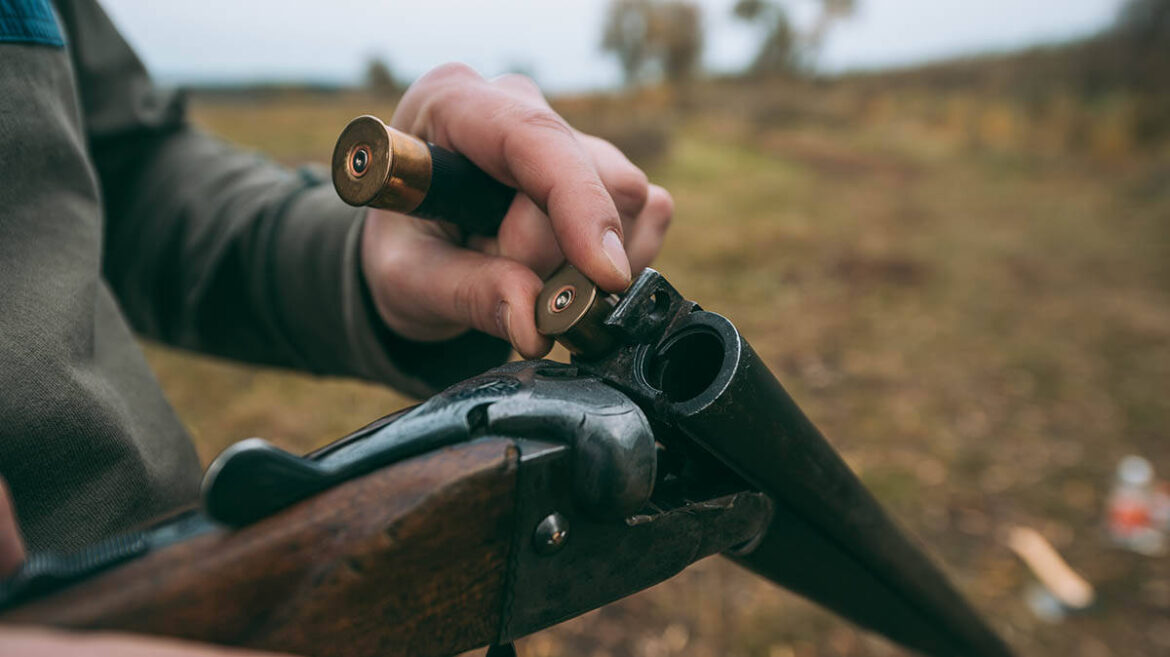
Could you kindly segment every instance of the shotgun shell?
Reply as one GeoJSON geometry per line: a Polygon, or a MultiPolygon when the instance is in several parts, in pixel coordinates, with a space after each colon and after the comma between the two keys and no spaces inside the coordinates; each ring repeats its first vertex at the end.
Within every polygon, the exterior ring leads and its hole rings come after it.
{"type": "Polygon", "coordinates": [[[587,357],[599,356],[614,346],[613,336],[603,322],[616,305],[616,297],[601,290],[571,265],[565,264],[545,282],[536,304],[536,321],[538,330],[541,334],[553,337],[572,353],[587,357]]]}
{"type": "Polygon", "coordinates": [[[432,180],[432,155],[429,147],[423,140],[388,126],[375,116],[364,115],[356,118],[347,125],[338,139],[332,157],[332,179],[339,196],[347,203],[354,206],[369,206],[404,213],[411,213],[421,204],[430,189],[432,180]]]}

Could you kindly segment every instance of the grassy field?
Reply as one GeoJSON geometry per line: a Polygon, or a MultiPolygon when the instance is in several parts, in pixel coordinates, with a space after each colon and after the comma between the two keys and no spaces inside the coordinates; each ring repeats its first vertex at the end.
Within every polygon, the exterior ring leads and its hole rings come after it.
{"type": "MultiPolygon", "coordinates": [[[[654,179],[674,192],[676,221],[658,266],[683,293],[733,320],[857,472],[908,529],[920,538],[1022,655],[1085,656],[1170,654],[1170,562],[1111,549],[1102,534],[1102,509],[1117,460],[1127,453],[1145,454],[1164,475],[1170,475],[1170,149],[1136,144],[1114,125],[1125,118],[1125,101],[1085,110],[1075,106],[1029,119],[1013,107],[968,94],[863,94],[835,87],[763,87],[751,90],[715,83],[693,91],[680,112],[670,94],[650,92],[636,99],[567,99],[560,104],[567,116],[637,152],[654,179]],[[1003,545],[1004,529],[1017,523],[1039,528],[1099,590],[1096,607],[1057,626],[1036,620],[1022,601],[1031,576],[1003,545]]],[[[527,657],[633,655],[793,657],[900,654],[895,648],[715,558],[654,589],[527,639],[521,647],[527,657]]],[[[309,450],[408,401],[374,385],[242,367],[151,347],[150,358],[206,459],[233,440],[259,434],[295,450],[309,450]]],[[[289,164],[326,160],[340,126],[357,113],[391,114],[389,103],[359,96],[319,97],[277,94],[248,102],[219,99],[196,102],[195,118],[210,130],[289,164]]]]}

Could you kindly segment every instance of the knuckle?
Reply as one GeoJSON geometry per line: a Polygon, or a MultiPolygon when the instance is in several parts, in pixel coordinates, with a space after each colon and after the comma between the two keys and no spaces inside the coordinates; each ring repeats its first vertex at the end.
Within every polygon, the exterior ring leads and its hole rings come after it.
{"type": "Polygon", "coordinates": [[[530,269],[516,261],[500,258],[499,263],[500,269],[497,280],[498,298],[502,300],[513,300],[522,299],[528,296],[535,297],[535,292],[539,291],[540,281],[530,269]]]}
{"type": "MultiPolygon", "coordinates": [[[[549,187],[548,202],[550,211],[555,218],[557,209],[571,206],[578,207],[588,207],[601,212],[597,214],[590,214],[591,219],[579,214],[562,217],[560,228],[556,230],[559,240],[564,239],[566,230],[573,234],[591,233],[590,228],[594,225],[616,229],[620,234],[622,230],[621,217],[610,191],[597,175],[581,179],[575,178],[557,180],[549,187]]],[[[570,239],[568,243],[561,241],[561,247],[567,250],[577,250],[572,248],[574,242],[570,239]]]]}
{"type": "MultiPolygon", "coordinates": [[[[458,98],[459,92],[458,85],[435,84],[424,91],[416,91],[421,97],[413,123],[407,128],[410,133],[422,136],[432,141],[445,141],[442,135],[453,114],[459,105],[458,98]]],[[[412,87],[412,91],[424,87],[412,87]]]]}
{"type": "Polygon", "coordinates": [[[657,186],[653,186],[650,191],[649,197],[647,203],[648,211],[652,214],[661,216],[668,223],[673,217],[675,206],[672,195],[663,188],[657,186]]]}
{"type": "Polygon", "coordinates": [[[520,127],[541,130],[550,130],[575,139],[575,135],[569,126],[562,118],[549,108],[524,104],[515,104],[507,112],[508,118],[520,127]]]}
{"type": "Polygon", "coordinates": [[[660,233],[666,232],[673,220],[674,210],[674,202],[672,197],[667,191],[660,187],[652,186],[641,219],[646,221],[660,233]]]}
{"type": "Polygon", "coordinates": [[[482,280],[479,275],[468,274],[461,277],[453,290],[452,302],[455,315],[461,320],[482,326],[482,304],[480,300],[483,296],[481,292],[482,280]]]}
{"type": "Polygon", "coordinates": [[[634,214],[642,210],[648,201],[649,191],[649,185],[647,175],[639,169],[631,166],[627,167],[611,176],[612,193],[620,207],[627,208],[634,214]]]}
{"type": "Polygon", "coordinates": [[[427,82],[432,83],[473,80],[483,80],[477,71],[468,65],[461,62],[450,62],[438,66],[421,76],[416,84],[427,82]]]}
{"type": "Polygon", "coordinates": [[[515,275],[512,271],[513,263],[501,258],[494,258],[489,262],[463,276],[454,289],[452,301],[456,314],[482,330],[493,331],[497,328],[496,321],[496,313],[499,302],[507,298],[507,292],[515,275]]]}
{"type": "MultiPolygon", "coordinates": [[[[613,204],[611,192],[599,178],[595,177],[577,183],[581,192],[589,195],[599,200],[604,199],[604,203],[613,204]]],[[[610,217],[614,223],[619,222],[619,217],[615,215],[610,217]]]]}
{"type": "Polygon", "coordinates": [[[670,226],[673,220],[673,214],[667,213],[657,216],[654,222],[660,233],[665,233],[670,226]]]}
{"type": "Polygon", "coordinates": [[[376,275],[386,280],[410,280],[409,276],[414,265],[410,258],[410,253],[398,245],[399,240],[383,240],[379,242],[376,256],[370,259],[370,263],[376,275]]]}
{"type": "Polygon", "coordinates": [[[550,109],[528,103],[514,102],[505,105],[495,111],[490,119],[501,136],[499,150],[515,177],[521,180],[540,180],[524,190],[543,204],[554,185],[559,172],[553,168],[558,163],[549,158],[556,158],[571,165],[576,163],[580,157],[577,151],[575,134],[565,121],[550,109]]]}
{"type": "Polygon", "coordinates": [[[507,73],[494,78],[492,81],[500,86],[519,91],[527,95],[533,95],[543,98],[543,94],[539,86],[534,79],[527,75],[519,73],[507,73]]]}

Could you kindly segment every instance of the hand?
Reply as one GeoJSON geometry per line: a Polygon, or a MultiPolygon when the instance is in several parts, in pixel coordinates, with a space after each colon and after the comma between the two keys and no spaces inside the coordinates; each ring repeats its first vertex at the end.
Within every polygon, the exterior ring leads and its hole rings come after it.
{"type": "Polygon", "coordinates": [[[630,284],[631,274],[647,266],[659,251],[674,208],[666,190],[649,184],[645,175],[608,142],[576,131],[554,112],[530,78],[511,74],[488,81],[464,65],[444,65],[423,76],[408,89],[390,123],[395,127],[461,153],[497,179],[520,190],[495,238],[474,237],[462,248],[454,227],[380,210],[369,210],[361,243],[362,267],[380,316],[393,331],[409,340],[434,341],[453,338],[471,327],[508,340],[524,358],[537,358],[548,352],[552,342],[535,330],[534,306],[543,279],[566,259],[606,291],[620,292],[630,284]]]}

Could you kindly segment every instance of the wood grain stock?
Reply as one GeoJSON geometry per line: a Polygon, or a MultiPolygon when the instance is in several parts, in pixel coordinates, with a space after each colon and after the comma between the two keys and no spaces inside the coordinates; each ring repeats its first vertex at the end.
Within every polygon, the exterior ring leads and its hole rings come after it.
{"type": "Polygon", "coordinates": [[[320,656],[373,657],[446,655],[490,643],[496,637],[511,539],[517,457],[515,448],[506,440],[489,440],[452,447],[391,466],[325,492],[258,523],[235,531],[216,531],[164,549],[58,593],[0,615],[0,622],[84,629],[110,629],[320,656]]]}

